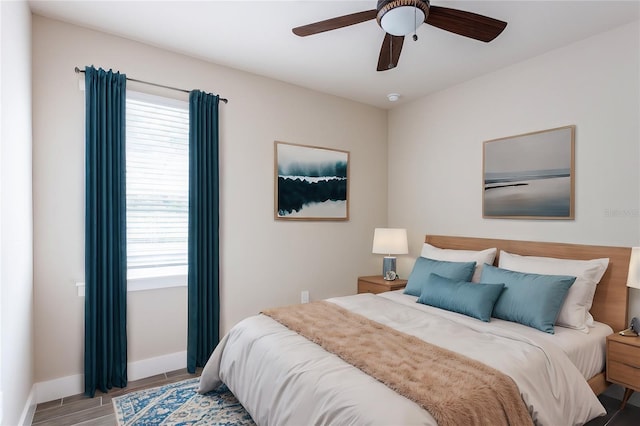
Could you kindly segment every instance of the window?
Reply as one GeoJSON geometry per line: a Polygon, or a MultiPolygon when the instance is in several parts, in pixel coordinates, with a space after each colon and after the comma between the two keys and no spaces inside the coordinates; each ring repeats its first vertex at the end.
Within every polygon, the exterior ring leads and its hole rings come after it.
{"type": "Polygon", "coordinates": [[[187,266],[188,210],[188,180],[189,114],[187,102],[128,91],[126,103],[126,197],[128,290],[137,290],[173,286],[186,285],[187,266]]]}

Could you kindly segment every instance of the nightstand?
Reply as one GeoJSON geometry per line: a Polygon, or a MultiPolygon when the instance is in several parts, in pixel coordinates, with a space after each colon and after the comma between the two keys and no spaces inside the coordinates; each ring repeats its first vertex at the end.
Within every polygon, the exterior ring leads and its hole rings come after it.
{"type": "Polygon", "coordinates": [[[358,277],[358,293],[371,293],[375,294],[383,292],[402,289],[406,286],[407,280],[401,279],[397,279],[392,281],[384,280],[382,276],[377,275],[375,276],[364,276],[358,277]]]}
{"type": "Polygon", "coordinates": [[[621,336],[617,332],[608,336],[606,340],[606,377],[607,381],[621,385],[625,387],[625,392],[620,409],[623,409],[627,401],[634,391],[640,391],[640,337],[621,336]]]}

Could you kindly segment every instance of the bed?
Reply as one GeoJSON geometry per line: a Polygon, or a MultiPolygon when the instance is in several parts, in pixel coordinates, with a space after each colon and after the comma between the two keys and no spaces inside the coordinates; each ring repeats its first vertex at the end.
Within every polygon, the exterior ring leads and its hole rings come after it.
{"type": "MultiPolygon", "coordinates": [[[[605,335],[627,327],[627,295],[626,280],[631,248],[446,236],[426,235],[425,244],[450,251],[481,251],[495,247],[494,265],[500,265],[500,254],[541,257],[581,260],[608,258],[606,269],[600,278],[589,311],[594,321],[587,332],[576,329],[554,326],[554,335],[516,322],[493,318],[489,322],[415,301],[420,297],[399,291],[376,295],[364,294],[329,299],[323,303],[348,315],[360,316],[392,333],[413,339],[416,344],[432,345],[495,369],[512,380],[527,412],[527,422],[516,423],[545,425],[582,424],[605,413],[596,396],[608,387],[604,377],[605,335]]],[[[448,416],[447,410],[429,412],[419,395],[402,393],[403,388],[384,375],[408,365],[397,352],[387,352],[385,347],[376,348],[374,358],[365,368],[338,351],[339,356],[312,342],[316,337],[302,337],[291,324],[284,326],[278,318],[262,314],[241,321],[222,339],[202,372],[199,391],[205,392],[225,383],[259,425],[354,424],[420,424],[429,425],[462,423],[448,416]],[[365,374],[371,364],[382,376],[365,374]]],[[[443,382],[423,394],[437,395],[464,388],[459,376],[450,383],[443,382]]],[[[453,413],[460,409],[453,400],[466,400],[448,396],[447,408],[453,413]]],[[[469,393],[481,395],[483,386],[470,385],[469,393]]],[[[416,375],[432,369],[414,363],[416,375]]],[[[341,317],[331,327],[317,327],[340,330],[341,317]]],[[[378,341],[393,341],[386,333],[378,341]]],[[[473,421],[478,424],[487,423],[481,416],[473,421]]],[[[489,265],[483,273],[489,276],[492,271],[489,265]]],[[[301,320],[302,326],[314,322],[301,320]]]]}

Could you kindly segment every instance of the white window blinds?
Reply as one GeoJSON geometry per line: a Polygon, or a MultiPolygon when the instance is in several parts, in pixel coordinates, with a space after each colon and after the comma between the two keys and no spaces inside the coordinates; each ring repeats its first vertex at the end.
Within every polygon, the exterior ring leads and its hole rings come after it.
{"type": "Polygon", "coordinates": [[[167,275],[178,270],[186,273],[188,224],[188,156],[189,122],[188,103],[134,92],[128,92],[126,104],[126,173],[127,257],[129,278],[140,276],[167,275]]]}

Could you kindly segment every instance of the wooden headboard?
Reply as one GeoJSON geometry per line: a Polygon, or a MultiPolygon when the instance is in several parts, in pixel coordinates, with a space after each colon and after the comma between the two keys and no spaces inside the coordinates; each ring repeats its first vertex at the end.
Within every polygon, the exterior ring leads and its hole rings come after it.
{"type": "Polygon", "coordinates": [[[616,247],[544,242],[509,240],[467,237],[427,235],[424,241],[434,246],[442,248],[470,250],[481,250],[494,247],[498,249],[495,265],[497,265],[500,250],[515,254],[530,256],[538,256],[571,259],[587,260],[606,257],[610,259],[607,270],[597,287],[592,306],[590,311],[596,321],[608,324],[615,331],[623,330],[628,327],[628,290],[626,286],[631,249],[630,247],[616,247]]]}

